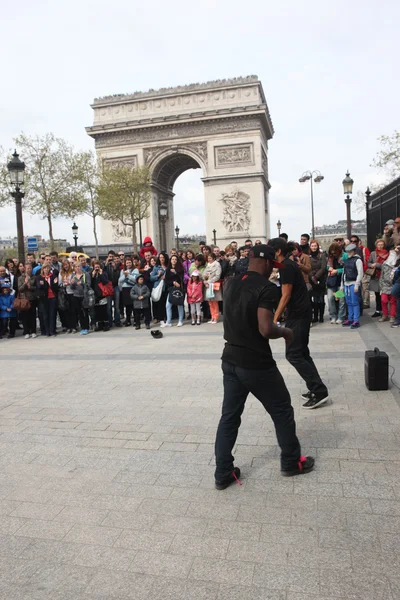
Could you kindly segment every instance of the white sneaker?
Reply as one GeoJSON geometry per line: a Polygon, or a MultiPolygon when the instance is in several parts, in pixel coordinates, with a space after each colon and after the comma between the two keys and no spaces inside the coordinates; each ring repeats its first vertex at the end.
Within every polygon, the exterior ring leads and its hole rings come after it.
{"type": "Polygon", "coordinates": [[[172,327],[172,324],[166,323],[162,323],[164,324],[160,325],[161,328],[170,327],[172,327]]]}
{"type": "Polygon", "coordinates": [[[219,323],[215,320],[210,322],[212,323],[210,324],[215,324],[219,323]]]}
{"type": "Polygon", "coordinates": [[[340,324],[339,325],[343,323],[344,322],[340,319],[337,319],[336,322],[336,324],[340,324]]]}
{"type": "Polygon", "coordinates": [[[182,322],[178,322],[177,327],[182,327],[183,325],[183,323],[182,322]]]}
{"type": "Polygon", "coordinates": [[[24,337],[25,339],[29,339],[30,337],[29,333],[28,335],[27,333],[24,337]]]}
{"type": "Polygon", "coordinates": [[[165,321],[161,320],[160,323],[160,327],[165,327],[165,321]]]}
{"type": "Polygon", "coordinates": [[[208,323],[209,324],[211,324],[215,322],[213,320],[209,320],[208,323]]]}
{"type": "Polygon", "coordinates": [[[37,334],[33,333],[31,336],[31,338],[37,338],[37,334]]]}
{"type": "Polygon", "coordinates": [[[335,319],[331,319],[330,323],[332,324],[336,324],[337,321],[335,319]]]}

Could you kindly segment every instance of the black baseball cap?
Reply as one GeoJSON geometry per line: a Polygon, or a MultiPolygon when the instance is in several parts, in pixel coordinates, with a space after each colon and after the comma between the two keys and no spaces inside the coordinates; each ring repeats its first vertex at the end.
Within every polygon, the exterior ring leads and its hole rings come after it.
{"type": "Polygon", "coordinates": [[[271,261],[273,264],[274,268],[279,268],[279,269],[285,266],[275,260],[275,251],[273,247],[265,244],[261,244],[256,246],[252,247],[251,252],[250,250],[249,258],[262,258],[271,261]]]}

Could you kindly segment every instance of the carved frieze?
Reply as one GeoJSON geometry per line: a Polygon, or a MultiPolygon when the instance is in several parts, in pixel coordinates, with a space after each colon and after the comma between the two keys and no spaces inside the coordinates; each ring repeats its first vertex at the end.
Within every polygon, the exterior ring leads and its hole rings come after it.
{"type": "Polygon", "coordinates": [[[250,227],[250,196],[241,190],[236,190],[229,194],[223,193],[220,199],[224,204],[222,224],[223,224],[227,232],[232,233],[236,232],[238,233],[242,232],[247,234],[250,227]]]}
{"type": "Polygon", "coordinates": [[[95,139],[97,149],[126,145],[139,144],[143,142],[169,140],[178,139],[184,137],[205,136],[203,135],[214,136],[220,133],[224,133],[253,130],[259,130],[262,126],[260,118],[255,116],[249,116],[247,117],[241,117],[221,119],[220,121],[214,120],[169,125],[146,128],[146,127],[125,131],[105,133],[90,133],[95,139]]]}
{"type": "MultiPolygon", "coordinates": [[[[195,142],[193,143],[189,143],[182,145],[177,146],[173,148],[176,153],[182,152],[184,153],[185,149],[191,151],[196,154],[207,164],[207,142],[195,142]]],[[[154,158],[166,151],[172,148],[169,146],[158,146],[144,149],[144,154],[145,164],[151,164],[154,158]]]]}
{"type": "Polygon", "coordinates": [[[216,168],[223,167],[235,167],[239,165],[250,165],[254,164],[254,158],[253,143],[246,144],[239,144],[214,147],[214,159],[216,168]]]}
{"type": "Polygon", "coordinates": [[[125,166],[129,165],[133,168],[137,167],[138,162],[137,161],[137,155],[133,155],[131,156],[122,157],[110,158],[105,158],[104,161],[107,166],[125,166]]]}

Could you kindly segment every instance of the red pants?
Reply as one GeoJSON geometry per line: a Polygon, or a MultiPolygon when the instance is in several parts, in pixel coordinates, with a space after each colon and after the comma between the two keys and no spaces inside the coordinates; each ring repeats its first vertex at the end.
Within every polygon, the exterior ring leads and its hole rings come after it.
{"type": "Polygon", "coordinates": [[[389,316],[388,311],[388,306],[390,302],[390,317],[396,317],[396,298],[393,296],[389,294],[381,294],[382,308],[382,312],[384,316],[389,316]]]}

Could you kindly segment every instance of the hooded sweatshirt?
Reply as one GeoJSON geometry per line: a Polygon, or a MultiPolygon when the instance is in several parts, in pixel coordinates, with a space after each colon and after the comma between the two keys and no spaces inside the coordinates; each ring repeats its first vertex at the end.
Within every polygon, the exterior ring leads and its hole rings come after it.
{"type": "Polygon", "coordinates": [[[144,259],[144,253],[149,250],[152,254],[152,256],[157,256],[157,251],[153,245],[152,238],[148,236],[144,238],[143,245],[140,250],[140,257],[144,259]]]}

